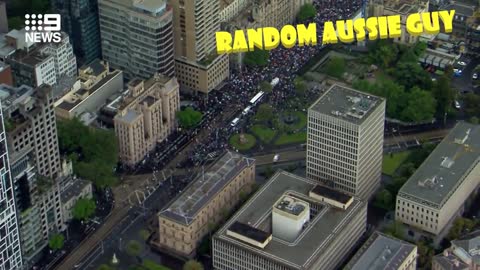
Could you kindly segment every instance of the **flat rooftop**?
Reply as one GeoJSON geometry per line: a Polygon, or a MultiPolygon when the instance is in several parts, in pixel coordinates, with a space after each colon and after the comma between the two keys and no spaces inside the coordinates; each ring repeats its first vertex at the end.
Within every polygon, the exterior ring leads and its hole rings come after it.
{"type": "Polygon", "coordinates": [[[91,182],[81,179],[73,179],[75,180],[70,180],[66,187],[64,189],[61,193],[61,199],[62,203],[66,203],[67,202],[73,198],[78,196],[83,190],[83,189],[89,185],[91,185],[91,182]]]}
{"type": "Polygon", "coordinates": [[[356,199],[347,210],[341,210],[322,202],[314,200],[308,197],[309,193],[317,184],[317,182],[279,170],[260,190],[256,192],[254,196],[248,200],[246,204],[216,233],[215,238],[246,249],[263,257],[266,256],[274,260],[299,269],[310,269],[310,264],[314,262],[316,257],[323,253],[335,239],[342,230],[366,204],[356,199]],[[283,195],[288,195],[296,197],[309,203],[312,217],[306,228],[301,233],[297,239],[291,243],[282,240],[275,237],[263,249],[248,245],[239,240],[227,235],[227,231],[234,223],[239,222],[251,226],[267,233],[271,233],[271,219],[272,207],[283,195]]]}
{"type": "Polygon", "coordinates": [[[321,185],[317,185],[310,191],[316,194],[335,201],[345,204],[351,199],[351,196],[349,196],[345,194],[340,192],[321,185]]]}
{"type": "Polygon", "coordinates": [[[330,87],[309,109],[309,110],[341,119],[356,124],[362,124],[368,116],[381,104],[384,99],[379,97],[374,96],[343,86],[335,84],[330,87]]]}
{"type": "Polygon", "coordinates": [[[193,180],[191,184],[175,199],[160,212],[159,216],[164,217],[185,225],[189,225],[195,218],[198,212],[241,172],[249,166],[254,166],[255,160],[250,158],[245,157],[235,152],[228,151],[220,157],[207,169],[193,180]]]}
{"type": "Polygon", "coordinates": [[[261,230],[255,228],[247,224],[244,224],[240,222],[234,222],[228,229],[228,230],[239,234],[247,237],[261,243],[265,242],[270,236],[271,234],[265,232],[261,230]]]}
{"type": "Polygon", "coordinates": [[[393,10],[398,13],[403,15],[408,14],[415,13],[419,12],[421,8],[427,7],[428,3],[428,1],[420,0],[385,0],[384,2],[385,8],[392,10],[393,10]]]}
{"type": "Polygon", "coordinates": [[[80,67],[80,71],[81,70],[91,69],[91,73],[90,71],[89,75],[97,76],[104,72],[106,69],[106,68],[100,59],[96,59],[94,60],[88,64],[84,65],[85,66],[80,67]]]}
{"type": "Polygon", "coordinates": [[[435,256],[431,259],[443,267],[443,269],[454,270],[468,270],[471,268],[466,264],[464,263],[460,260],[455,255],[450,252],[446,255],[442,253],[435,256]]]}
{"type": "Polygon", "coordinates": [[[364,270],[366,269],[373,270],[398,269],[408,256],[412,253],[416,246],[414,245],[389,236],[383,234],[375,231],[370,238],[366,242],[354,256],[344,269],[351,270],[364,270]]]}
{"type": "Polygon", "coordinates": [[[440,209],[460,184],[466,174],[475,166],[479,164],[480,160],[480,126],[462,122],[455,126],[404,185],[399,192],[399,196],[404,197],[422,202],[423,204],[430,203],[430,206],[440,209]]]}

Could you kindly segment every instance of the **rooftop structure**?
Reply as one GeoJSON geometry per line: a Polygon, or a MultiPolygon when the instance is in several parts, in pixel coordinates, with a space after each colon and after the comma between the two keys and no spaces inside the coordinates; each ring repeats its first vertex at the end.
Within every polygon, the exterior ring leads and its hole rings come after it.
{"type": "Polygon", "coordinates": [[[443,251],[443,253],[439,254],[433,258],[433,270],[446,270],[452,269],[456,270],[473,269],[478,269],[480,266],[480,231],[476,231],[464,236],[459,239],[451,241],[451,247],[443,251]]]}
{"type": "Polygon", "coordinates": [[[208,168],[196,178],[193,181],[187,188],[160,213],[160,215],[185,225],[189,225],[195,218],[199,210],[203,208],[211,199],[215,197],[218,192],[224,189],[236,175],[247,167],[251,166],[254,160],[229,151],[217,160],[212,166],[208,168]]]}
{"type": "Polygon", "coordinates": [[[405,15],[413,13],[417,13],[420,10],[425,8],[426,6],[428,9],[428,0],[384,0],[383,2],[386,10],[387,9],[395,11],[398,14],[405,15]]]}
{"type": "Polygon", "coordinates": [[[436,148],[401,189],[399,193],[400,196],[408,196],[413,200],[417,200],[426,203],[435,208],[441,208],[462,183],[463,179],[470,171],[474,166],[480,162],[480,126],[476,126],[468,123],[459,123],[444,139],[436,148]]]}
{"type": "Polygon", "coordinates": [[[338,85],[334,85],[319,99],[311,106],[311,110],[324,114],[329,114],[333,116],[355,124],[361,124],[371,113],[376,108],[381,105],[383,99],[360,92],[356,90],[338,85]]]}
{"type": "Polygon", "coordinates": [[[416,269],[417,246],[386,235],[375,231],[371,236],[350,261],[345,268],[347,270],[363,270],[367,269],[372,270],[385,270],[408,269],[416,269]]]}
{"type": "MultiPolygon", "coordinates": [[[[213,260],[215,269],[251,269],[256,265],[269,265],[269,269],[336,269],[339,263],[350,250],[356,241],[365,230],[366,222],[366,204],[356,198],[348,208],[340,210],[334,206],[316,199],[309,196],[309,192],[316,187],[317,182],[288,173],[279,171],[214,235],[214,243],[213,260]],[[290,242],[278,237],[272,227],[276,226],[274,220],[276,211],[280,208],[293,216],[302,214],[308,205],[309,210],[308,221],[300,223],[303,225],[297,237],[290,242]],[[287,208],[284,200],[290,201],[287,208]]],[[[288,231],[292,229],[291,224],[285,224],[284,230],[288,231]]]]}

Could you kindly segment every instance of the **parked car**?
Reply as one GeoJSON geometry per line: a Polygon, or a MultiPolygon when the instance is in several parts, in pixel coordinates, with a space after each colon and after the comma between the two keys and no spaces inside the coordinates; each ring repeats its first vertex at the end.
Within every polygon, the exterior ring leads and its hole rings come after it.
{"type": "Polygon", "coordinates": [[[461,106],[459,102],[460,101],[455,100],[454,102],[454,106],[458,111],[461,107],[461,106]]]}
{"type": "Polygon", "coordinates": [[[473,73],[472,78],[472,79],[477,80],[478,78],[478,74],[477,73],[473,73]]]}
{"type": "Polygon", "coordinates": [[[458,61],[457,64],[462,66],[466,66],[467,64],[466,63],[462,61],[458,61]]]}

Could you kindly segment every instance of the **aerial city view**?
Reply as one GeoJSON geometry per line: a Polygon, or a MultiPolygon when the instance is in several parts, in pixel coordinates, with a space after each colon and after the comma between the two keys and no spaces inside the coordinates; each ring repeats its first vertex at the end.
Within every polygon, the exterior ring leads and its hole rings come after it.
{"type": "Polygon", "coordinates": [[[411,270],[480,270],[480,1],[474,0],[0,0],[0,270],[411,270]]]}

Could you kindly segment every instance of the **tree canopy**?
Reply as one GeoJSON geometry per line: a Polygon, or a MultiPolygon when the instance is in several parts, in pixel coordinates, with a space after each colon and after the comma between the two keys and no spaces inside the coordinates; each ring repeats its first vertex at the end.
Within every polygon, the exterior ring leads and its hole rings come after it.
{"type": "Polygon", "coordinates": [[[328,63],[326,64],[325,69],[326,74],[327,74],[333,77],[340,78],[342,77],[346,70],[346,66],[345,59],[340,57],[334,57],[330,58],[328,63]]]}
{"type": "Polygon", "coordinates": [[[195,110],[191,107],[187,107],[187,108],[181,111],[177,112],[177,116],[180,126],[184,128],[189,129],[195,127],[201,120],[203,116],[204,115],[200,112],[195,110]]]}
{"type": "Polygon", "coordinates": [[[477,95],[473,93],[469,93],[465,95],[464,94],[463,98],[465,113],[470,117],[480,117],[480,95],[477,95]]]}
{"type": "Polygon", "coordinates": [[[186,262],[183,267],[183,270],[202,270],[204,269],[203,265],[199,262],[195,260],[190,260],[186,262]]]}
{"type": "Polygon", "coordinates": [[[316,9],[312,4],[308,3],[304,5],[303,5],[300,10],[297,16],[298,20],[302,22],[308,19],[314,18],[317,13],[317,11],[316,9]]]}
{"type": "Polygon", "coordinates": [[[269,121],[273,119],[273,112],[274,114],[273,108],[271,105],[267,104],[261,104],[256,114],[256,120],[262,122],[264,122],[269,121]]]}
{"type": "Polygon", "coordinates": [[[270,55],[270,51],[266,50],[255,49],[254,51],[250,51],[245,54],[244,60],[244,64],[250,67],[256,67],[254,66],[262,67],[266,66],[268,64],[268,60],[270,55]]]}
{"type": "Polygon", "coordinates": [[[58,135],[60,151],[62,154],[68,156],[73,162],[74,173],[84,179],[92,181],[97,187],[102,188],[114,185],[117,180],[114,171],[118,161],[118,154],[116,139],[115,135],[113,131],[106,130],[88,127],[82,124],[79,119],[75,118],[71,120],[62,120],[57,122],[58,135]]]}
{"type": "Polygon", "coordinates": [[[86,220],[94,215],[96,209],[96,205],[94,200],[91,199],[81,198],[75,204],[72,210],[72,214],[74,219],[79,220],[86,220]]]}
{"type": "Polygon", "coordinates": [[[476,224],[475,223],[474,221],[466,218],[460,217],[455,220],[447,236],[447,239],[451,241],[456,239],[463,235],[465,233],[471,232],[474,228],[476,224]]]}
{"type": "Polygon", "coordinates": [[[49,248],[53,250],[58,250],[62,249],[64,245],[64,241],[65,239],[63,235],[61,234],[54,234],[50,237],[49,242],[49,248]]]}
{"type": "Polygon", "coordinates": [[[453,88],[451,86],[451,81],[449,76],[448,78],[445,74],[439,78],[435,83],[432,92],[437,102],[437,107],[436,111],[438,116],[443,116],[445,113],[449,112],[452,105],[454,101],[455,95],[453,88]]]}
{"type": "Polygon", "coordinates": [[[273,88],[271,84],[267,81],[262,81],[259,86],[259,88],[263,91],[268,93],[272,92],[273,88]]]}
{"type": "Polygon", "coordinates": [[[126,248],[127,254],[134,257],[138,256],[143,252],[143,248],[141,244],[138,241],[132,240],[128,242],[126,248]]]}
{"type": "Polygon", "coordinates": [[[305,81],[304,81],[302,77],[296,77],[294,80],[294,84],[297,94],[302,95],[304,95],[307,89],[307,85],[305,81]]]}

